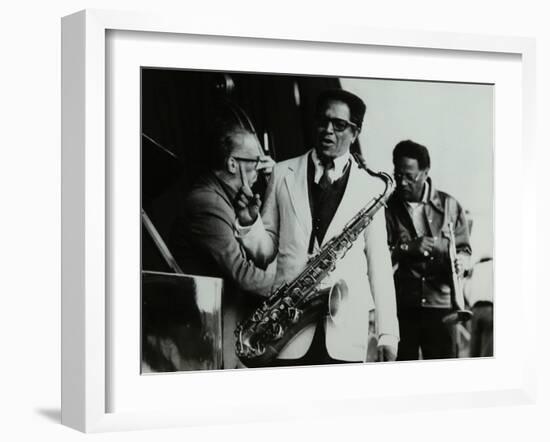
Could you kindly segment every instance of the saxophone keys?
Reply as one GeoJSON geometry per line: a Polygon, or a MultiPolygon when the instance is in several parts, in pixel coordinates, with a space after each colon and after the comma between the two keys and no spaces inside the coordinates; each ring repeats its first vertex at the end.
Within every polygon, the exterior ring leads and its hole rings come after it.
{"type": "Polygon", "coordinates": [[[300,318],[302,314],[302,311],[296,308],[292,307],[288,309],[289,320],[293,323],[297,323],[300,318]]]}
{"type": "Polygon", "coordinates": [[[284,335],[284,331],[282,326],[279,324],[278,323],[277,329],[275,335],[275,339],[279,339],[280,338],[284,335]]]}
{"type": "Polygon", "coordinates": [[[252,319],[254,322],[258,322],[262,319],[263,315],[263,311],[257,310],[253,313],[252,319]]]}

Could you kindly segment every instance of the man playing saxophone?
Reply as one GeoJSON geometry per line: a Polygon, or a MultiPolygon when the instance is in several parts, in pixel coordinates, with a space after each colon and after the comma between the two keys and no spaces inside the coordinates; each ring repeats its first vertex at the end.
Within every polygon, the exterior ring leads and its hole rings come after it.
{"type": "Polygon", "coordinates": [[[386,211],[388,238],[394,264],[396,268],[395,277],[400,337],[397,360],[417,360],[421,349],[423,359],[447,358],[456,357],[455,326],[444,321],[452,312],[452,273],[461,278],[468,267],[471,251],[468,227],[464,211],[455,198],[435,188],[430,177],[430,155],[426,147],[410,140],[397,143],[393,152],[394,173],[397,189],[390,199],[386,211]],[[452,236],[456,246],[456,258],[454,263],[450,262],[449,244],[452,236]]]}
{"type": "MultiPolygon", "coordinates": [[[[357,138],[361,129],[366,108],[361,98],[343,90],[329,90],[320,95],[316,104],[316,146],[301,156],[275,164],[260,217],[260,201],[257,195],[253,195],[245,179],[237,198],[238,236],[249,255],[257,265],[263,267],[276,260],[275,287],[293,280],[305,269],[311,256],[332,238],[339,234],[361,208],[385,191],[384,182],[361,170],[350,154],[350,148],[357,138]]],[[[338,292],[338,308],[331,308],[316,321],[299,332],[279,354],[272,366],[328,364],[365,361],[368,341],[369,311],[375,308],[377,319],[379,360],[388,361],[395,360],[399,336],[390,256],[386,241],[384,212],[380,210],[329,275],[328,286],[339,281],[344,290],[338,292]]]]}

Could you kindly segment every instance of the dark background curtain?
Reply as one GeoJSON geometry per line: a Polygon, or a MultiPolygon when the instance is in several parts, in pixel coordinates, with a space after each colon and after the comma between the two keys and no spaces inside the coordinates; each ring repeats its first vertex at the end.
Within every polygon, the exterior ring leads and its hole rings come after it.
{"type": "MultiPolygon", "coordinates": [[[[211,149],[209,140],[216,118],[234,118],[230,109],[236,105],[248,116],[264,148],[264,132],[268,138],[269,152],[277,162],[299,155],[312,147],[313,133],[314,103],[320,91],[329,88],[340,88],[340,81],[335,77],[321,77],[197,71],[167,69],[143,68],[141,78],[141,114],[142,140],[141,151],[142,205],[163,239],[167,239],[180,201],[197,177],[207,169],[211,149]]],[[[170,271],[150,237],[143,228],[142,239],[142,270],[170,271]]]]}

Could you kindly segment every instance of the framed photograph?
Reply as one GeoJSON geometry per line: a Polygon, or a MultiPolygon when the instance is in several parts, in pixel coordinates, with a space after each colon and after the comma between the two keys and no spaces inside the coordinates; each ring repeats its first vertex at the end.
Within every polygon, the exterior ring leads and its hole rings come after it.
{"type": "MultiPolygon", "coordinates": [[[[231,23],[215,24],[196,18],[185,21],[149,15],[85,10],[63,19],[62,298],[62,422],[85,432],[268,420],[311,416],[362,415],[377,411],[532,402],[535,392],[534,324],[526,308],[535,301],[534,276],[526,254],[534,244],[532,194],[511,181],[521,163],[528,169],[532,151],[534,100],[534,41],[520,38],[342,28],[285,28],[231,23]],[[365,280],[372,303],[353,303],[353,277],[329,283],[326,291],[316,291],[326,317],[309,335],[309,343],[322,339],[327,350],[319,360],[281,347],[267,363],[261,358],[278,328],[287,335],[290,321],[301,325],[293,305],[289,304],[285,286],[305,282],[326,270],[322,253],[333,256],[349,237],[342,233],[362,208],[383,211],[391,221],[391,200],[361,190],[348,202],[343,195],[332,216],[342,215],[341,227],[326,231],[341,242],[333,245],[313,231],[322,227],[322,216],[309,218],[308,274],[281,271],[287,264],[273,256],[265,262],[246,241],[260,222],[268,233],[274,229],[264,215],[249,227],[234,203],[245,183],[258,197],[264,213],[277,200],[277,213],[300,213],[299,204],[314,212],[316,186],[323,186],[323,144],[329,152],[348,134],[352,153],[327,192],[338,192],[338,182],[355,183],[364,159],[370,171],[385,172],[400,193],[422,181],[421,199],[439,189],[460,203],[450,227],[436,232],[430,217],[422,225],[450,251],[468,254],[473,271],[455,287],[453,266],[444,292],[454,314],[490,304],[494,325],[489,350],[483,340],[473,351],[477,331],[467,319],[452,325],[452,356],[431,356],[429,347],[417,347],[413,356],[398,355],[398,362],[377,362],[376,346],[391,348],[391,329],[381,310],[399,312],[401,336],[409,303],[393,293],[388,307],[382,307],[375,281],[365,280]],[[286,210],[276,189],[284,167],[300,156],[312,183],[286,210]],[[401,167],[391,153],[402,143],[427,148],[430,160],[414,173],[401,167]],[[344,116],[328,105],[336,100],[319,98],[327,91],[348,92],[367,107],[360,112],[350,103],[344,116]],[[229,212],[220,214],[225,199],[217,199],[207,220],[200,211],[206,185],[227,193],[229,212]],[[243,284],[243,308],[226,305],[233,284],[243,284]],[[235,148],[236,138],[254,140],[257,156],[235,148]],[[339,333],[357,317],[362,319],[349,338],[338,340],[339,333]],[[269,333],[255,324],[274,317],[269,333]],[[230,245],[221,236],[222,227],[235,234],[230,245]],[[270,296],[278,302],[267,312],[264,301],[270,296]],[[519,241],[506,241],[508,231],[518,232],[519,241]],[[522,207],[510,217],[510,202],[522,207]],[[249,331],[261,329],[261,340],[249,331]],[[358,328],[361,339],[352,338],[358,328]]],[[[427,267],[436,257],[435,245],[413,244],[422,227],[413,217],[416,236],[387,243],[392,222],[363,226],[355,237],[369,245],[383,244],[385,256],[355,255],[353,245],[347,255],[358,268],[366,258],[370,276],[382,263],[397,281],[406,266],[394,256],[416,246],[427,267]]],[[[307,335],[311,320],[302,328],[294,327],[288,347],[307,335]]],[[[436,310],[441,299],[430,293],[417,299],[436,310]]],[[[437,210],[448,213],[443,201],[437,210]]]]}

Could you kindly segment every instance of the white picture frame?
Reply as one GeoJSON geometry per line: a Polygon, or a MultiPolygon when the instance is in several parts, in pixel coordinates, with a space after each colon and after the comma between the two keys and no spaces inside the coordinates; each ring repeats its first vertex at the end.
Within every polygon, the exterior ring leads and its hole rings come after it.
{"type": "MultiPolygon", "coordinates": [[[[108,117],[106,68],[107,60],[106,35],[113,31],[158,33],[174,36],[211,36],[236,38],[250,45],[267,40],[272,45],[281,47],[306,42],[314,45],[373,46],[381,50],[392,48],[437,50],[442,52],[470,52],[483,61],[484,54],[504,54],[519,57],[521,65],[521,108],[521,155],[524,175],[532,167],[535,93],[535,45],[533,40],[525,38],[367,29],[332,26],[328,29],[319,24],[280,27],[276,24],[219,22],[199,17],[184,18],[95,10],[86,10],[64,18],[62,24],[62,309],[62,423],[81,431],[92,432],[230,422],[243,422],[312,416],[359,415],[381,410],[394,412],[402,410],[463,407],[509,403],[532,403],[536,394],[534,336],[536,324],[524,315],[517,317],[522,327],[522,361],[513,367],[505,383],[485,389],[460,386],[454,391],[439,391],[404,395],[394,391],[386,395],[369,396],[359,389],[358,394],[346,394],[346,387],[325,397],[303,397],[293,405],[283,405],[282,398],[228,399],[210,391],[210,403],[203,406],[164,409],[157,404],[131,411],[109,411],[109,392],[114,388],[108,375],[111,359],[108,328],[112,321],[108,300],[109,278],[110,204],[106,121],[108,117]]],[[[521,208],[518,223],[520,240],[514,245],[500,246],[497,235],[495,258],[497,262],[512,254],[521,263],[516,287],[520,289],[518,311],[526,312],[527,306],[536,304],[534,267],[529,264],[528,255],[534,256],[534,219],[535,195],[531,189],[518,189],[521,208]]],[[[246,382],[252,392],[269,381],[304,384],[304,395],[311,386],[307,384],[313,370],[329,379],[343,376],[357,379],[364,374],[365,366],[321,367],[305,369],[262,370],[204,374],[194,379],[200,384],[208,374],[207,383],[223,389],[230,381],[246,382]]],[[[378,375],[381,370],[399,376],[399,364],[379,364],[368,367],[369,374],[378,375]]],[[[463,361],[439,363],[441,369],[452,374],[463,361]]],[[[500,223],[497,198],[496,224],[500,223]]],[[[409,371],[414,369],[414,364],[406,364],[409,371]]],[[[170,378],[164,377],[164,383],[170,384],[170,378]]],[[[496,194],[501,190],[497,181],[496,194]]]]}

